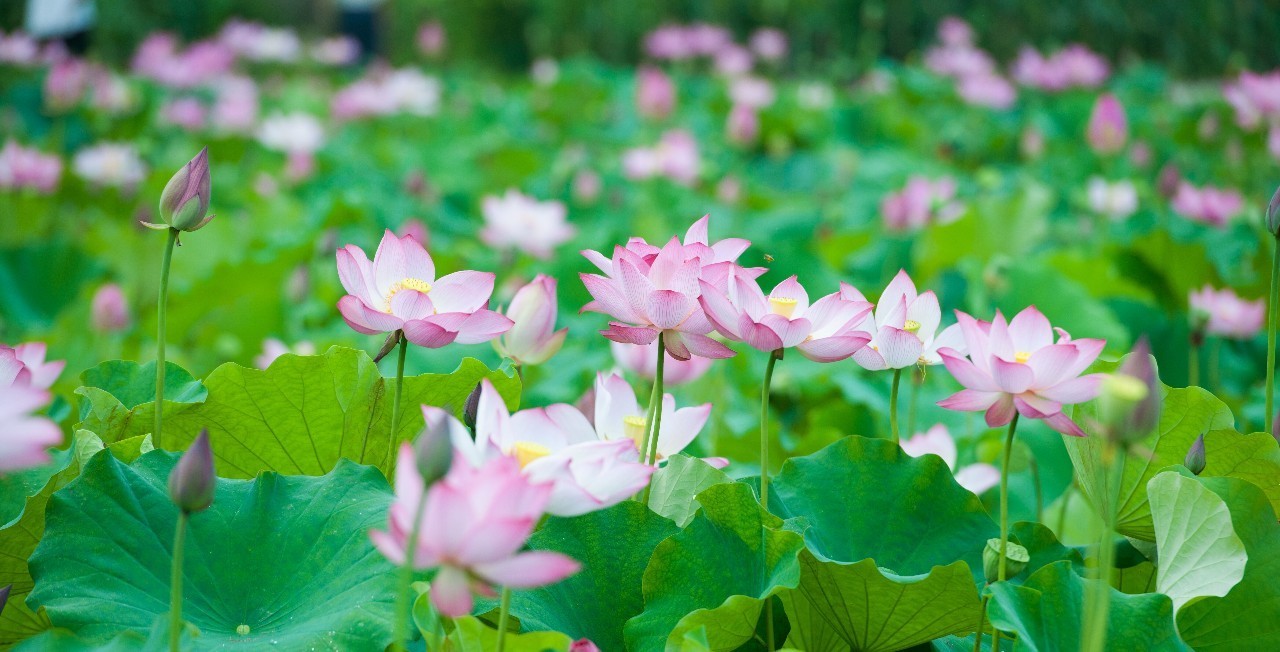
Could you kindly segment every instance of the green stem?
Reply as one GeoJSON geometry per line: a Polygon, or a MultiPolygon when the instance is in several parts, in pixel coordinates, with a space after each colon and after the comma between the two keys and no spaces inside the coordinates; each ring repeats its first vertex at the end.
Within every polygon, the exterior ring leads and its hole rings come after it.
{"type": "Polygon", "coordinates": [[[981,602],[978,626],[976,630],[974,648],[974,652],[981,652],[981,643],[984,635],[985,623],[985,614],[989,596],[983,595],[981,602]]]}
{"type": "MultiPolygon", "coordinates": [[[[412,584],[417,545],[424,513],[428,487],[424,483],[405,548],[405,559],[401,569],[397,594],[397,604],[394,639],[402,651],[408,649],[409,636],[412,608],[411,599],[412,584]]],[[[417,472],[410,469],[397,469],[397,472],[417,472]]]]}
{"type": "Polygon", "coordinates": [[[498,633],[497,652],[503,652],[505,648],[511,593],[510,588],[504,586],[501,591],[499,619],[497,625],[498,633]]]}
{"type": "Polygon", "coordinates": [[[404,371],[407,348],[407,340],[401,332],[397,362],[396,385],[393,401],[391,424],[391,436],[393,444],[396,440],[398,431],[398,426],[400,415],[400,409],[404,377],[404,371]]]}
{"type": "Polygon", "coordinates": [[[1020,415],[1016,412],[1010,422],[1004,444],[1001,470],[1000,487],[1000,512],[1001,540],[999,552],[1000,556],[998,566],[998,581],[1005,581],[1007,577],[1007,547],[1009,536],[1008,497],[1008,475],[1016,428],[1020,415]]]}
{"type": "Polygon", "coordinates": [[[921,368],[917,368],[913,374],[913,380],[911,388],[911,394],[909,402],[907,424],[907,432],[913,435],[916,431],[917,416],[918,408],[918,401],[925,378],[921,368]]]}
{"type": "Polygon", "coordinates": [[[1276,349],[1277,311],[1280,300],[1280,240],[1277,240],[1273,255],[1270,295],[1268,307],[1268,345],[1265,399],[1264,430],[1273,435],[1274,401],[1274,380],[1276,349]]]}
{"type": "MultiPolygon", "coordinates": [[[[665,342],[663,334],[659,333],[657,341],[657,358],[655,366],[655,375],[646,417],[646,432],[643,446],[640,451],[642,462],[652,465],[656,465],[657,459],[657,450],[662,414],[662,403],[664,390],[665,342]]],[[[650,493],[650,486],[646,486],[642,494],[642,502],[647,505],[650,493]]]]}
{"type": "Polygon", "coordinates": [[[1189,386],[1199,386],[1200,346],[1192,342],[1189,348],[1188,371],[1189,386]]]}
{"type": "Polygon", "coordinates": [[[1067,488],[1062,497],[1062,503],[1058,514],[1057,523],[1057,527],[1054,532],[1059,541],[1065,541],[1064,536],[1067,514],[1076,484],[1073,476],[1072,482],[1067,488]]]}
{"type": "Polygon", "coordinates": [[[1034,489],[1036,513],[1036,521],[1043,523],[1043,495],[1041,487],[1040,473],[1035,455],[1029,457],[1029,468],[1032,478],[1034,489]]]}
{"type": "MultiPolygon", "coordinates": [[[[760,498],[761,506],[766,512],[768,508],[769,480],[769,403],[772,377],[776,363],[782,356],[782,348],[769,353],[762,389],[760,437],[760,498]]],[[[775,651],[774,626],[772,604],[772,595],[764,603],[766,624],[767,649],[771,652],[775,651]]]]}
{"type": "Polygon", "coordinates": [[[892,440],[896,445],[900,440],[898,421],[898,400],[899,388],[902,370],[900,369],[895,369],[892,381],[890,400],[890,416],[892,440]]]}
{"type": "Polygon", "coordinates": [[[156,377],[156,396],[152,444],[157,448],[161,447],[162,412],[166,365],[166,354],[165,350],[166,338],[167,298],[168,282],[173,250],[180,231],[170,227],[162,260],[157,309],[157,354],[156,377]]]}
{"type": "Polygon", "coordinates": [[[1215,338],[1210,345],[1209,354],[1208,373],[1207,373],[1209,389],[1214,392],[1220,392],[1220,380],[1219,369],[1220,363],[1221,339],[1215,338]]]}
{"type": "Polygon", "coordinates": [[[1091,592],[1090,607],[1086,617],[1081,649],[1085,652],[1105,652],[1106,644],[1112,569],[1114,562],[1114,537],[1118,495],[1123,477],[1125,450],[1107,441],[1102,452],[1104,475],[1109,478],[1104,509],[1104,526],[1099,542],[1097,564],[1098,578],[1091,592]]]}
{"type": "Polygon", "coordinates": [[[185,512],[180,511],[175,530],[172,558],[171,577],[170,618],[169,647],[171,652],[178,652],[180,648],[180,641],[182,629],[183,566],[185,530],[188,516],[185,512]]]}

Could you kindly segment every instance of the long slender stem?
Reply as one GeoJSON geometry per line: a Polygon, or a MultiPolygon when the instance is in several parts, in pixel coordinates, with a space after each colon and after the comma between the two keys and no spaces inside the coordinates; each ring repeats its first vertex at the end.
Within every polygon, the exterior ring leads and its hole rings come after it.
{"type": "MultiPolygon", "coordinates": [[[[770,471],[769,462],[769,406],[771,383],[772,377],[776,363],[782,356],[782,349],[770,352],[767,364],[762,389],[760,437],[760,500],[762,508],[767,511],[768,507],[769,485],[769,475],[770,471]]],[[[771,595],[765,602],[764,606],[766,622],[767,649],[771,652],[775,650],[774,626],[773,617],[773,599],[771,595]]]]}
{"type": "Polygon", "coordinates": [[[169,646],[171,652],[178,652],[180,648],[180,641],[182,629],[183,569],[185,530],[188,516],[185,512],[180,511],[175,530],[172,558],[171,575],[170,619],[169,646]]]}
{"type": "Polygon", "coordinates": [[[1268,307],[1269,316],[1268,321],[1268,344],[1267,367],[1266,375],[1264,428],[1266,432],[1274,435],[1273,429],[1274,407],[1274,381],[1276,350],[1277,313],[1280,302],[1280,240],[1277,240],[1273,255],[1270,295],[1268,307]]]}
{"type": "Polygon", "coordinates": [[[1019,416],[1016,411],[1009,425],[1004,445],[1001,470],[1000,487],[1000,512],[1001,530],[1000,557],[998,565],[998,581],[1005,581],[1007,577],[1007,547],[1009,536],[1008,497],[1008,476],[1014,439],[1019,416]]]}
{"type": "MultiPolygon", "coordinates": [[[[641,461],[651,465],[656,465],[658,441],[660,433],[664,387],[665,356],[666,356],[664,335],[660,333],[657,340],[657,357],[655,365],[655,375],[646,417],[646,430],[643,445],[640,451],[641,461]]],[[[644,504],[648,503],[651,485],[647,485],[643,491],[641,500],[644,504]]]]}
{"type": "MultiPolygon", "coordinates": [[[[428,486],[424,485],[415,512],[405,550],[405,559],[401,569],[397,594],[397,605],[394,638],[401,650],[408,650],[412,605],[410,599],[417,546],[424,513],[428,486]]],[[[411,469],[397,469],[397,472],[417,472],[411,469]]]]}
{"type": "Polygon", "coordinates": [[[404,370],[407,351],[407,339],[401,333],[397,360],[396,387],[393,400],[391,423],[391,436],[394,448],[394,443],[397,436],[400,413],[400,409],[404,378],[404,370]]]}
{"type": "Polygon", "coordinates": [[[978,626],[976,630],[974,648],[974,652],[981,652],[981,643],[984,635],[985,623],[985,614],[989,596],[983,595],[981,602],[978,626]]]}
{"type": "Polygon", "coordinates": [[[1200,348],[1200,346],[1193,341],[1189,347],[1188,370],[1188,386],[1199,386],[1200,348]]]}
{"type": "Polygon", "coordinates": [[[901,369],[895,369],[892,381],[890,399],[890,416],[892,439],[896,445],[900,440],[898,421],[898,400],[899,388],[902,371],[901,369]]]}
{"type": "Polygon", "coordinates": [[[1106,644],[1112,569],[1114,562],[1114,538],[1118,495],[1123,477],[1125,450],[1108,441],[1104,446],[1102,460],[1108,482],[1104,510],[1104,526],[1099,542],[1097,564],[1098,576],[1089,602],[1090,607],[1086,616],[1081,649],[1085,652],[1105,652],[1106,644]]]}
{"type": "Polygon", "coordinates": [[[1043,524],[1043,493],[1041,487],[1040,471],[1035,456],[1029,457],[1029,468],[1032,478],[1034,489],[1036,513],[1036,521],[1043,524]]]}
{"type": "Polygon", "coordinates": [[[501,591],[499,619],[497,627],[498,633],[497,652],[503,652],[505,648],[507,629],[507,623],[509,616],[509,612],[511,592],[509,587],[504,586],[501,591]]]}
{"type": "Polygon", "coordinates": [[[180,231],[171,227],[167,233],[167,241],[162,259],[157,308],[157,352],[156,375],[156,397],[152,443],[157,448],[161,448],[162,413],[166,364],[166,355],[167,289],[173,249],[180,231]]]}
{"type": "Polygon", "coordinates": [[[919,398],[925,378],[921,367],[917,367],[912,375],[911,395],[909,401],[907,423],[907,433],[916,433],[918,405],[919,398]]]}

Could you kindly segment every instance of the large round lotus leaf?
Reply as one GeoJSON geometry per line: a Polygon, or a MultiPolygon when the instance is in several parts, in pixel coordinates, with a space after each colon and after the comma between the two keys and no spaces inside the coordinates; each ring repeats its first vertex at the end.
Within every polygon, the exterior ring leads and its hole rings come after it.
{"type": "MultiPolygon", "coordinates": [[[[219,479],[213,507],[190,518],[184,569],[184,617],[201,632],[193,647],[198,650],[262,648],[326,650],[381,649],[390,642],[396,571],[372,548],[367,531],[382,524],[392,495],[378,470],[343,461],[323,477],[288,477],[266,472],[253,481],[219,479]]],[[[167,478],[179,456],[155,450],[128,466],[106,451],[91,458],[78,479],[52,496],[47,507],[45,536],[29,560],[35,587],[28,599],[33,607],[43,607],[54,624],[90,641],[105,641],[125,631],[147,631],[159,615],[168,614],[173,533],[178,514],[167,495],[167,478]]]]}
{"type": "Polygon", "coordinates": [[[1193,601],[1209,596],[1222,597],[1242,579],[1247,560],[1244,544],[1235,533],[1228,508],[1223,500],[1192,477],[1187,477],[1174,472],[1163,472],[1147,485],[1156,533],[1159,564],[1157,568],[1157,592],[1170,596],[1176,612],[1193,601]]]}

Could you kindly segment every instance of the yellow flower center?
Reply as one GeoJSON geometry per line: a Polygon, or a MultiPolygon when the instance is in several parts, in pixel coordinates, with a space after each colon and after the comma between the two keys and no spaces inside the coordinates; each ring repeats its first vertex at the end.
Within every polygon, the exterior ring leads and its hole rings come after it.
{"type": "Polygon", "coordinates": [[[635,442],[637,449],[642,449],[647,432],[648,425],[647,418],[642,416],[628,416],[623,419],[624,429],[624,434],[635,442]]]}
{"type": "Polygon", "coordinates": [[[430,292],[432,287],[428,282],[415,278],[404,278],[391,286],[385,297],[385,307],[384,312],[391,313],[391,309],[392,301],[396,294],[403,290],[413,290],[425,294],[430,292]]]}
{"type": "Polygon", "coordinates": [[[922,325],[917,321],[907,319],[904,324],[904,330],[908,332],[915,333],[919,331],[922,325]]]}
{"type": "Polygon", "coordinates": [[[1015,353],[1015,361],[1019,363],[1026,363],[1029,359],[1031,357],[1031,353],[1023,351],[1019,351],[1015,353]]]}
{"type": "Polygon", "coordinates": [[[789,319],[794,313],[798,302],[795,298],[779,297],[774,297],[770,296],[768,300],[770,304],[770,310],[773,314],[777,314],[789,319]]]}
{"type": "Polygon", "coordinates": [[[514,444],[511,451],[518,461],[522,469],[532,462],[545,456],[549,455],[550,451],[547,447],[536,443],[524,441],[519,441],[514,444]]]}

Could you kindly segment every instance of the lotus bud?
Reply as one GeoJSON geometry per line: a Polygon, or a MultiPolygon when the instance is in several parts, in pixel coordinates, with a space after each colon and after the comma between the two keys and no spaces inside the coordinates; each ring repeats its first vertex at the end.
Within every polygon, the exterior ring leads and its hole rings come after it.
{"type": "Polygon", "coordinates": [[[425,428],[414,443],[415,464],[424,481],[424,486],[430,486],[445,476],[449,471],[453,457],[453,447],[449,436],[447,414],[443,411],[433,411],[427,414],[427,422],[425,428]]]}
{"type": "Polygon", "coordinates": [[[1280,187],[1277,188],[1268,205],[1266,213],[1266,223],[1267,229],[1275,238],[1280,238],[1280,187]]]}
{"type": "Polygon", "coordinates": [[[170,474],[168,484],[170,498],[186,515],[202,511],[211,505],[214,498],[216,478],[207,429],[201,432],[181,458],[170,474]]]}
{"type": "Polygon", "coordinates": [[[561,348],[567,335],[568,329],[555,330],[557,314],[556,282],[554,278],[539,274],[529,283],[518,290],[504,313],[513,323],[510,329],[493,342],[499,354],[510,358],[519,364],[541,364],[557,353],[561,348]]]}
{"type": "MultiPolygon", "coordinates": [[[[1016,577],[1025,569],[1030,559],[1029,553],[1026,548],[1012,541],[1008,541],[1006,545],[1006,579],[1016,577]]],[[[1001,540],[997,538],[990,538],[987,542],[983,552],[983,564],[986,581],[992,583],[999,581],[999,567],[1001,540]]]]}
{"type": "Polygon", "coordinates": [[[475,431],[479,408],[479,404],[482,391],[482,383],[478,383],[465,400],[463,412],[463,423],[473,432],[475,431]]]}
{"type": "Polygon", "coordinates": [[[91,322],[94,329],[101,333],[117,332],[127,329],[131,321],[126,300],[119,285],[113,283],[102,286],[94,295],[91,302],[91,322]]]}
{"type": "Polygon", "coordinates": [[[1086,136],[1090,146],[1097,154],[1113,154],[1121,150],[1127,141],[1128,133],[1127,120],[1123,106],[1115,96],[1108,93],[1099,97],[1094,106],[1088,123],[1086,136]]]}
{"type": "Polygon", "coordinates": [[[1115,441],[1123,443],[1139,441],[1146,438],[1159,423],[1160,397],[1160,387],[1148,342],[1144,335],[1138,342],[1116,372],[1105,377],[1101,384],[1098,400],[1098,411],[1100,423],[1106,428],[1107,435],[1115,441]]]}
{"type": "Polygon", "coordinates": [[[1184,466],[1197,476],[1204,471],[1207,462],[1205,445],[1204,440],[1206,435],[1200,434],[1192,445],[1188,451],[1184,460],[1184,466]]]}
{"type": "Polygon", "coordinates": [[[584,638],[573,642],[569,648],[569,652],[600,652],[600,649],[589,639],[584,638]]]}
{"type": "Polygon", "coordinates": [[[162,193],[159,208],[159,215],[164,224],[143,223],[148,227],[162,230],[171,228],[188,232],[199,230],[212,219],[213,215],[207,214],[210,205],[211,185],[207,148],[204,148],[169,180],[162,193]]]}

